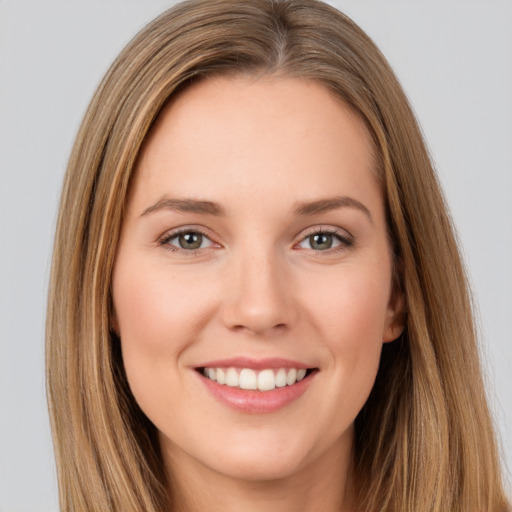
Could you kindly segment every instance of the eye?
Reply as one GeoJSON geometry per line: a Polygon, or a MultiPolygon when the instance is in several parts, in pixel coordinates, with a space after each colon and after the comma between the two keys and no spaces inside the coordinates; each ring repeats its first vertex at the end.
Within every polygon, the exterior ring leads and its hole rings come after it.
{"type": "Polygon", "coordinates": [[[191,252],[210,247],[216,245],[208,236],[196,230],[182,230],[184,231],[174,232],[164,237],[159,243],[162,246],[164,246],[170,250],[179,251],[191,252]]]}
{"type": "Polygon", "coordinates": [[[353,241],[347,236],[340,233],[327,230],[320,230],[310,234],[303,239],[297,246],[303,249],[309,249],[315,251],[327,251],[331,249],[353,246],[353,241]]]}

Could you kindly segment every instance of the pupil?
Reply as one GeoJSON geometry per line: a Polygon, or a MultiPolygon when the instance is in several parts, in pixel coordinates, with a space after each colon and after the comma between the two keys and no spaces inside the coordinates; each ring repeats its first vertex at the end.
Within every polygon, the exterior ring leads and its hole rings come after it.
{"type": "Polygon", "coordinates": [[[179,242],[180,246],[184,249],[196,249],[200,248],[202,241],[202,235],[199,233],[195,233],[192,232],[188,233],[184,233],[179,236],[179,242]]]}
{"type": "Polygon", "coordinates": [[[310,243],[312,248],[318,250],[325,250],[331,248],[332,244],[332,235],[327,233],[320,233],[322,234],[317,234],[310,236],[310,243]]]}

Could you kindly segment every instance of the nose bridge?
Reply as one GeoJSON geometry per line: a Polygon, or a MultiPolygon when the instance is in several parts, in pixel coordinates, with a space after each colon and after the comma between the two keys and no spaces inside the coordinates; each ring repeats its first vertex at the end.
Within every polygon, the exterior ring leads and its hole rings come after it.
{"type": "Polygon", "coordinates": [[[286,278],[286,272],[281,255],[275,250],[270,247],[255,247],[251,244],[245,248],[241,248],[232,255],[233,259],[227,281],[228,290],[224,307],[224,319],[227,326],[231,328],[244,329],[254,333],[261,333],[278,327],[282,328],[291,323],[293,318],[291,305],[292,300],[284,285],[286,278]]]}

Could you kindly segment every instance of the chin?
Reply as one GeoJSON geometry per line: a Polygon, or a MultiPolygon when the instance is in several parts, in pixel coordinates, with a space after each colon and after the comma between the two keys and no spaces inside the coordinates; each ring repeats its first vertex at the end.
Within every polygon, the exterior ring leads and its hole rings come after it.
{"type": "Polygon", "coordinates": [[[255,436],[238,443],[230,442],[228,447],[222,443],[223,448],[220,453],[211,454],[211,466],[216,472],[232,478],[255,482],[277,480],[289,477],[307,465],[315,457],[311,449],[307,449],[308,443],[297,439],[292,439],[289,435],[282,439],[269,439],[264,436],[255,436]]]}
{"type": "Polygon", "coordinates": [[[236,456],[234,453],[233,457],[225,458],[214,470],[223,475],[230,478],[251,482],[265,482],[281,480],[291,476],[299,471],[304,462],[296,458],[274,457],[266,456],[262,453],[250,455],[246,453],[242,456],[236,456]]]}

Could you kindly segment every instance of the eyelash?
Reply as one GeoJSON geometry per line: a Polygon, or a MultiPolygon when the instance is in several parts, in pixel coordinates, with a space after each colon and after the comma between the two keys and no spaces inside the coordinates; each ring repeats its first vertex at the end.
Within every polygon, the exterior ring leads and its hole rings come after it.
{"type": "Polygon", "coordinates": [[[343,234],[338,230],[331,228],[327,228],[317,227],[308,232],[306,232],[298,243],[294,244],[295,247],[302,243],[310,237],[320,234],[332,235],[339,242],[339,246],[333,248],[329,248],[325,250],[320,250],[308,249],[317,255],[324,256],[331,255],[340,251],[346,250],[354,245],[354,239],[347,233],[343,230],[343,234]]]}
{"type": "MultiPolygon", "coordinates": [[[[295,248],[309,238],[316,235],[323,234],[331,235],[339,241],[339,246],[322,250],[306,249],[320,255],[327,255],[335,253],[339,251],[346,250],[354,245],[354,239],[349,235],[342,235],[338,230],[330,228],[316,228],[303,235],[301,239],[292,246],[295,248]]],[[[188,234],[198,234],[207,239],[215,246],[220,247],[220,244],[216,244],[205,232],[198,228],[193,228],[181,229],[167,234],[158,240],[158,245],[166,250],[175,253],[180,253],[189,256],[195,256],[202,248],[188,250],[170,244],[169,242],[177,238],[181,235],[188,234]]]]}
{"type": "Polygon", "coordinates": [[[187,250],[176,246],[170,245],[170,241],[177,238],[181,235],[188,234],[199,234],[203,237],[207,239],[213,244],[218,246],[220,244],[215,244],[211,239],[205,232],[198,228],[194,227],[195,228],[186,228],[171,232],[165,235],[158,241],[158,245],[168,251],[175,253],[179,253],[184,254],[188,256],[192,256],[197,254],[202,248],[197,249],[187,250]]]}

